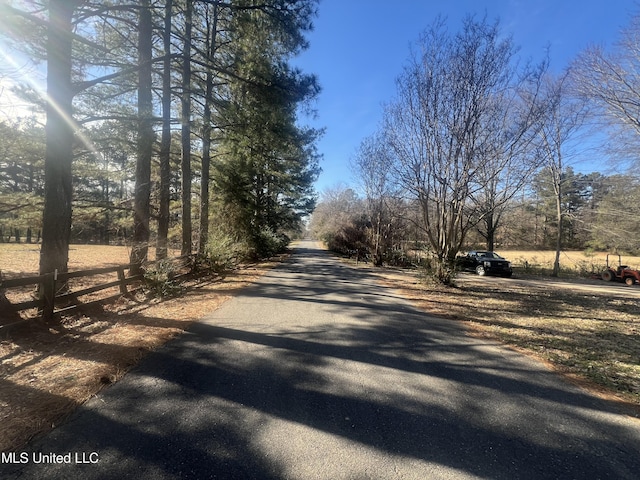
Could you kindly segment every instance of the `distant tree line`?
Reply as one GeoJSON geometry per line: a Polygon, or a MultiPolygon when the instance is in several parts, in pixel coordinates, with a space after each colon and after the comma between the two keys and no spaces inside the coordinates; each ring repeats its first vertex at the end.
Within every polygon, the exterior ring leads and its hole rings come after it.
{"type": "Polygon", "coordinates": [[[150,0],[132,1],[55,0],[26,2],[0,1],[0,34],[12,52],[46,69],[46,94],[22,77],[15,78],[15,92],[45,114],[31,118],[0,121],[0,241],[41,242],[40,272],[67,271],[69,242],[123,243],[131,246],[131,263],[139,264],[147,258],[149,246],[156,248],[156,257],[165,258],[169,247],[179,247],[184,255],[195,250],[203,254],[219,248],[234,249],[234,255],[265,256],[285,246],[289,236],[302,229],[302,219],[314,209],[316,197],[313,186],[319,172],[316,142],[321,132],[298,124],[299,115],[320,92],[316,78],[290,66],[290,59],[308,46],[304,34],[311,29],[318,0],[150,0]]]}
{"type": "Polygon", "coordinates": [[[640,131],[636,108],[640,101],[640,42],[640,20],[634,19],[612,55],[600,49],[586,49],[563,74],[551,74],[547,58],[538,64],[522,63],[511,38],[502,33],[498,23],[469,15],[458,32],[450,32],[444,19],[437,19],[412,47],[410,59],[397,80],[397,96],[384,107],[383,119],[377,132],[363,140],[351,163],[360,181],[359,194],[347,187],[325,191],[309,225],[312,232],[338,251],[370,256],[375,264],[407,261],[408,252],[427,251],[431,257],[434,276],[445,283],[452,278],[455,255],[471,246],[489,249],[506,248],[541,248],[557,250],[553,275],[558,275],[561,250],[590,248],[633,253],[639,252],[640,216],[637,144],[640,131]],[[588,127],[594,124],[616,141],[606,149],[607,163],[616,160],[621,168],[617,174],[581,173],[574,171],[579,154],[585,155],[588,127]]]}
{"type": "MultiPolygon", "coordinates": [[[[377,198],[377,206],[367,195],[360,195],[351,187],[344,185],[330,188],[323,192],[309,226],[311,233],[328,244],[333,250],[346,254],[357,251],[377,263],[397,264],[412,261],[410,251],[430,252],[431,248],[420,224],[419,208],[415,202],[393,196],[377,198]]],[[[565,220],[562,235],[562,249],[577,250],[610,251],[636,255],[640,252],[638,237],[640,218],[635,208],[629,208],[629,202],[640,200],[640,182],[635,176],[618,174],[606,176],[599,173],[581,174],[568,167],[562,179],[565,188],[561,202],[565,220]]],[[[512,199],[502,214],[499,225],[494,234],[494,245],[489,247],[486,233],[480,224],[467,232],[462,249],[528,249],[554,250],[557,237],[557,222],[554,192],[546,171],[540,171],[531,181],[531,186],[512,199]]]]}

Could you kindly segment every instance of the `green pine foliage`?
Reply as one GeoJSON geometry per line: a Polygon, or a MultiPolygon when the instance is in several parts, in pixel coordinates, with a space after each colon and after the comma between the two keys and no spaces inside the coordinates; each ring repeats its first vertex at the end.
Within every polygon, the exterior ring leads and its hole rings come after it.
{"type": "Polygon", "coordinates": [[[229,101],[223,115],[230,126],[222,140],[220,149],[221,159],[215,166],[215,194],[227,215],[225,220],[233,234],[246,240],[252,254],[259,257],[271,255],[286,246],[286,232],[300,228],[302,218],[311,213],[315,205],[314,182],[319,174],[318,157],[314,146],[320,132],[297,125],[297,113],[300,106],[317,95],[319,88],[315,78],[290,67],[285,59],[300,47],[298,39],[263,12],[248,11],[235,22],[234,63],[240,78],[231,83],[229,101]]]}

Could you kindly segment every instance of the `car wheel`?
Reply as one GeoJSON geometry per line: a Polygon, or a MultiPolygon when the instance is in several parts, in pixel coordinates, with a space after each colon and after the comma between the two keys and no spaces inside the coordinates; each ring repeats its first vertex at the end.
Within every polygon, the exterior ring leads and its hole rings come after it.
{"type": "Polygon", "coordinates": [[[630,286],[634,285],[635,281],[636,280],[632,277],[626,277],[625,280],[626,285],[630,286]]]}
{"type": "Polygon", "coordinates": [[[482,265],[478,265],[476,268],[476,273],[480,276],[484,276],[486,275],[486,271],[484,267],[482,265]]]}

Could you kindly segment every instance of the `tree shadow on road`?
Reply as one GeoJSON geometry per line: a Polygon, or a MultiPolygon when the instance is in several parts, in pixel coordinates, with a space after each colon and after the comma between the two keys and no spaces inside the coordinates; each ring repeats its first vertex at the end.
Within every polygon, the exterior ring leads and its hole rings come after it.
{"type": "MultiPolygon", "coordinates": [[[[273,271],[258,284],[244,290],[238,300],[252,303],[275,299],[298,304],[288,322],[270,327],[219,323],[219,319],[200,322],[140,364],[126,378],[80,410],[69,423],[31,448],[99,452],[104,461],[96,465],[57,465],[49,468],[47,478],[299,478],[305,457],[296,456],[289,442],[325,440],[343,446],[345,456],[364,454],[365,463],[382,454],[398,464],[412,464],[427,477],[433,465],[462,476],[488,478],[634,478],[638,470],[638,428],[621,423],[616,407],[563,383],[545,367],[484,340],[467,337],[460,324],[427,316],[376,284],[373,275],[335,263],[320,251],[305,251],[273,271]],[[316,322],[305,316],[311,305],[321,307],[335,322],[316,322]],[[301,441],[287,437],[292,430],[308,433],[301,441]]],[[[319,463],[316,477],[349,478],[387,478],[392,470],[374,472],[330,464],[334,458],[307,460],[319,463]]],[[[313,444],[296,446],[296,452],[312,452],[313,444]]],[[[28,465],[26,472],[37,471],[38,465],[28,465]]]]}

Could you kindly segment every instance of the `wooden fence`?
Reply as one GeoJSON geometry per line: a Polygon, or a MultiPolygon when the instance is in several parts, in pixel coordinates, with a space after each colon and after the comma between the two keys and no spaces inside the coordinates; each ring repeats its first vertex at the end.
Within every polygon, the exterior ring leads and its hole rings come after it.
{"type": "MultiPolygon", "coordinates": [[[[10,314],[16,314],[21,311],[37,308],[41,318],[49,320],[59,313],[68,312],[83,306],[107,303],[129,293],[127,286],[143,279],[143,273],[127,276],[126,271],[131,272],[134,265],[121,265],[117,266],[62,273],[55,272],[37,276],[11,279],[0,279],[0,297],[4,298],[4,290],[34,286],[33,291],[37,291],[35,287],[39,285],[37,299],[15,303],[4,301],[0,308],[8,310],[10,314]],[[71,292],[66,287],[63,291],[57,292],[60,286],[68,285],[68,281],[75,278],[81,278],[107,274],[116,273],[117,279],[71,292]],[[108,289],[113,287],[118,287],[120,291],[116,294],[90,301],[79,302],[78,297],[108,289]]],[[[192,264],[192,256],[183,256],[170,259],[175,268],[183,268],[192,264]]],[[[0,326],[0,330],[23,323],[23,320],[0,326]]],[[[147,269],[158,262],[149,262],[144,265],[147,269]]]]}

